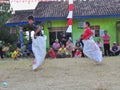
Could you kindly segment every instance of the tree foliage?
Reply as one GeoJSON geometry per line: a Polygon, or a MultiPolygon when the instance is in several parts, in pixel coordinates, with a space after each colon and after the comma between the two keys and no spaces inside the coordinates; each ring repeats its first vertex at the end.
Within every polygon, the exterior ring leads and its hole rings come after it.
{"type": "Polygon", "coordinates": [[[1,8],[0,13],[0,40],[6,42],[7,43],[11,43],[12,44],[15,40],[16,42],[16,39],[17,35],[15,34],[10,34],[10,27],[8,27],[6,26],[6,22],[11,18],[12,14],[10,13],[13,11],[10,11],[10,4],[6,3],[2,3],[1,5],[0,3],[0,10],[1,8]]]}

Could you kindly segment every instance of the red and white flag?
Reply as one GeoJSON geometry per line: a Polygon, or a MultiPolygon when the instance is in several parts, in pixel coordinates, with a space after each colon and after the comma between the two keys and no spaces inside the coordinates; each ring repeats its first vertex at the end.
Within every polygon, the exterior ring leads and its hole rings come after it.
{"type": "Polygon", "coordinates": [[[72,33],[72,27],[73,15],[73,10],[74,6],[73,8],[74,4],[73,6],[73,0],[69,0],[69,12],[67,17],[68,19],[67,25],[68,27],[66,32],[71,33],[72,33]]]}

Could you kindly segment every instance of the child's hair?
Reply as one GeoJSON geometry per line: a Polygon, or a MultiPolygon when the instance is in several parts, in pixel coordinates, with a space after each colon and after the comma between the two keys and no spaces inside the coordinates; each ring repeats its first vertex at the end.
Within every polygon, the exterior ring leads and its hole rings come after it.
{"type": "Polygon", "coordinates": [[[28,20],[33,20],[34,22],[34,17],[32,16],[28,16],[28,20]]]}
{"type": "Polygon", "coordinates": [[[90,27],[90,22],[87,21],[84,23],[90,27]]]}

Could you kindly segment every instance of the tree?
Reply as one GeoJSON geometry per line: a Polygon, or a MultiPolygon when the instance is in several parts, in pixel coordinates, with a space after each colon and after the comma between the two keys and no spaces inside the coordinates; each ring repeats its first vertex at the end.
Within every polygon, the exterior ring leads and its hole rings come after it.
{"type": "Polygon", "coordinates": [[[12,42],[16,41],[17,35],[13,34],[15,35],[13,35],[9,33],[10,31],[10,27],[8,27],[6,26],[6,22],[11,18],[12,14],[11,13],[12,11],[10,9],[10,4],[8,3],[1,3],[0,6],[0,41],[3,41],[7,43],[14,43],[12,42]]]}

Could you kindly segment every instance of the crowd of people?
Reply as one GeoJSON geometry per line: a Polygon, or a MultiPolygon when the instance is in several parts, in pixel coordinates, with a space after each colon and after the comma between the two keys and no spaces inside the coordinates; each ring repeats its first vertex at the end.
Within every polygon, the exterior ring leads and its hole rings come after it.
{"type": "Polygon", "coordinates": [[[22,57],[26,57],[33,56],[32,49],[32,44],[29,43],[29,44],[21,46],[20,41],[17,42],[16,45],[13,46],[8,43],[8,44],[5,43],[1,41],[0,44],[0,55],[2,59],[6,57],[8,58],[12,58],[16,60],[17,58],[22,57]]]}
{"type": "Polygon", "coordinates": [[[71,39],[65,40],[65,39],[64,37],[64,41],[63,43],[61,39],[61,43],[57,38],[51,47],[48,52],[48,57],[55,58],[61,58],[70,57],[74,57],[78,58],[83,57],[82,48],[82,47],[79,41],[76,42],[75,47],[73,44],[71,39]]]}
{"type": "MultiPolygon", "coordinates": [[[[61,39],[61,40],[56,39],[52,46],[50,47],[46,56],[46,57],[55,58],[66,58],[73,57],[78,58],[85,57],[84,52],[83,54],[83,49],[84,45],[81,38],[78,41],[77,39],[74,45],[71,38],[67,39],[64,33],[63,36],[61,39]]],[[[11,46],[10,44],[4,45],[4,43],[1,43],[0,46],[0,54],[1,58],[8,57],[12,57],[10,58],[17,59],[18,57],[22,57],[24,56],[26,57],[33,56],[32,49],[32,44],[30,43],[27,45],[23,45],[21,48],[20,42],[19,40],[16,44],[16,48],[13,50],[11,50],[11,46]]],[[[120,46],[118,46],[116,42],[113,42],[113,44],[110,48],[110,35],[108,35],[107,31],[104,31],[104,36],[103,36],[96,41],[98,42],[96,42],[103,54],[103,56],[116,56],[120,55],[120,46]]],[[[82,35],[81,36],[82,38],[82,35]]]]}
{"type": "MultiPolygon", "coordinates": [[[[65,38],[65,36],[64,34],[64,38],[60,40],[56,39],[52,46],[51,47],[48,51],[47,57],[56,58],[74,57],[77,58],[85,57],[84,52],[83,54],[83,50],[84,44],[82,42],[82,41],[81,37],[78,41],[77,39],[75,44],[73,44],[71,39],[66,40],[68,39],[65,38]]],[[[110,46],[110,35],[108,35],[107,31],[104,31],[104,35],[97,40],[96,42],[100,49],[104,57],[105,56],[116,56],[120,55],[120,48],[115,41],[111,47],[110,46]]],[[[82,38],[82,35],[81,36],[82,38]]]]}

